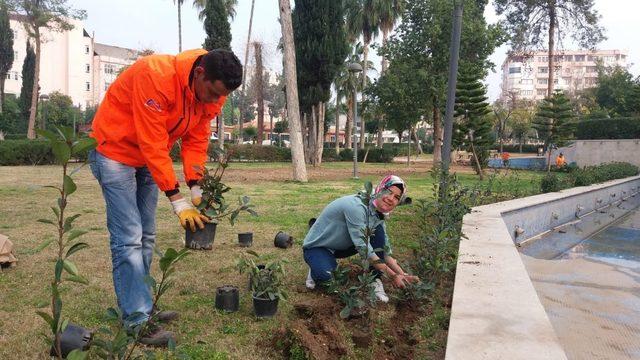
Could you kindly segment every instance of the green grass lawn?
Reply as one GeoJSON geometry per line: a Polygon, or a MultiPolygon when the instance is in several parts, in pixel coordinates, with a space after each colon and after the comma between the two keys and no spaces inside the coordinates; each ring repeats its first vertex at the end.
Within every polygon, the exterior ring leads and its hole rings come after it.
{"type": "MultiPolygon", "coordinates": [[[[177,334],[179,348],[194,358],[209,359],[253,359],[278,358],[279,354],[259,342],[285,323],[292,313],[291,304],[314,295],[302,290],[307,270],[301,255],[301,246],[309,218],[317,216],[326,204],[337,197],[354,193],[361,188],[363,181],[375,182],[381,178],[379,171],[408,170],[405,164],[367,164],[362,167],[363,177],[359,180],[349,179],[347,174],[341,180],[317,179],[304,184],[286,181],[261,180],[261,175],[265,170],[291,173],[289,164],[277,163],[234,163],[229,167],[246,178],[235,176],[227,183],[233,188],[227,199],[248,195],[260,216],[256,218],[243,215],[234,228],[226,222],[219,224],[213,251],[192,252],[177,268],[175,286],[166,294],[161,306],[181,312],[181,319],[168,328],[177,334]],[[235,270],[238,255],[245,250],[237,246],[237,232],[254,231],[253,251],[272,257],[289,259],[287,289],[290,295],[289,302],[281,303],[279,313],[274,319],[258,321],[253,317],[250,294],[246,290],[247,279],[235,270]],[[241,307],[238,313],[222,314],[214,310],[215,287],[231,283],[241,288],[241,307]],[[273,247],[273,237],[281,229],[295,238],[295,247],[285,250],[273,247]]],[[[0,167],[0,233],[7,235],[14,244],[19,263],[15,268],[0,272],[0,359],[45,359],[47,350],[40,333],[47,333],[47,326],[35,313],[36,304],[48,298],[48,284],[53,276],[54,246],[40,252],[35,251],[38,245],[55,236],[55,228],[36,221],[40,218],[50,218],[56,195],[55,191],[42,186],[59,183],[61,168],[56,166],[0,167]]],[[[115,304],[111,273],[111,261],[104,203],[99,186],[86,167],[74,175],[79,190],[69,198],[68,214],[81,213],[75,227],[91,231],[82,238],[91,247],[73,256],[81,272],[91,283],[87,286],[68,284],[63,287],[63,317],[85,327],[96,328],[107,324],[103,317],[104,311],[115,304]]],[[[397,257],[407,257],[407,248],[417,237],[417,225],[413,218],[413,206],[399,207],[388,223],[389,234],[397,257]]],[[[165,197],[160,195],[157,216],[157,244],[161,249],[183,247],[184,234],[165,197]]],[[[508,177],[501,174],[491,177],[493,192],[496,201],[506,192],[520,196],[538,192],[540,173],[519,172],[508,177]]],[[[430,196],[433,180],[427,172],[420,170],[402,176],[408,184],[409,194],[414,200],[430,196]]],[[[322,166],[328,170],[350,172],[350,163],[330,163],[322,166]]],[[[478,184],[477,176],[463,173],[459,178],[463,184],[471,186],[478,184]]],[[[181,169],[176,165],[176,173],[181,174],[181,169]]],[[[157,275],[157,262],[152,268],[157,275]]],[[[357,357],[368,358],[365,353],[357,357]]]]}

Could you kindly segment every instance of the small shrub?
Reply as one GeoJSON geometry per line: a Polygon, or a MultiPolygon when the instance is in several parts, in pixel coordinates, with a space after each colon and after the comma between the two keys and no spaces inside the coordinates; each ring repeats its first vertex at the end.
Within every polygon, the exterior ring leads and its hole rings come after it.
{"type": "Polygon", "coordinates": [[[0,142],[0,166],[34,165],[49,165],[55,163],[55,157],[49,142],[40,140],[5,140],[0,142]]]}
{"type": "Polygon", "coordinates": [[[556,174],[554,173],[548,173],[542,178],[540,186],[542,194],[543,193],[555,192],[561,190],[560,182],[556,174]]]}
{"type": "Polygon", "coordinates": [[[638,175],[639,171],[638,167],[629,163],[617,162],[593,166],[589,166],[571,171],[570,180],[573,186],[585,186],[597,183],[638,175]]]}

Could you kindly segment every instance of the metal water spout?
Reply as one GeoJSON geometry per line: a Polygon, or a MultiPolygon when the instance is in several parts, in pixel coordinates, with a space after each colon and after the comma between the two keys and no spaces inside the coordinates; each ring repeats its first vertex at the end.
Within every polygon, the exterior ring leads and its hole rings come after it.
{"type": "Polygon", "coordinates": [[[515,236],[516,238],[520,236],[525,233],[525,230],[521,227],[518,225],[516,225],[515,228],[515,236]]]}
{"type": "Polygon", "coordinates": [[[580,218],[580,212],[584,210],[584,206],[583,206],[579,204],[576,207],[575,217],[578,218],[580,218]]]}

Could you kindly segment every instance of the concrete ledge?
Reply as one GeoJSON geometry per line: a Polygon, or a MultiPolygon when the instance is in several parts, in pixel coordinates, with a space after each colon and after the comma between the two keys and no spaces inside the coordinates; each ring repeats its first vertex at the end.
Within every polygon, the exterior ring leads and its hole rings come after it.
{"type": "Polygon", "coordinates": [[[578,216],[615,201],[620,201],[620,196],[640,190],[640,176],[595,185],[570,189],[560,192],[541,195],[473,208],[471,213],[464,217],[462,231],[468,237],[460,242],[459,252],[447,346],[446,359],[567,359],[534,288],[515,244],[520,239],[515,236],[515,225],[519,225],[528,237],[533,237],[565,221],[576,218],[577,204],[583,207],[578,216]],[[596,201],[603,198],[601,204],[596,201]]]}

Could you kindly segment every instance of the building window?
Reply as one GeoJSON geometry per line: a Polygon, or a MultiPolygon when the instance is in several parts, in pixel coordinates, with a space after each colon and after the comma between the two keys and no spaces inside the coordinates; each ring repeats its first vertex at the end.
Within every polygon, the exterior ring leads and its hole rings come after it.
{"type": "Polygon", "coordinates": [[[538,73],[548,73],[548,67],[538,67],[538,73]]]}
{"type": "Polygon", "coordinates": [[[90,47],[87,45],[85,45],[85,54],[89,54],[90,52],[90,47]]]}
{"type": "Polygon", "coordinates": [[[111,64],[105,64],[105,66],[104,70],[105,74],[112,74],[116,73],[115,65],[111,64]]]}
{"type": "Polygon", "coordinates": [[[604,61],[611,62],[615,60],[615,57],[613,56],[605,56],[603,57],[604,61]]]}
{"type": "Polygon", "coordinates": [[[86,91],[90,91],[91,88],[90,83],[91,82],[86,82],[85,85],[85,89],[86,91]]]}
{"type": "Polygon", "coordinates": [[[14,76],[14,80],[18,80],[19,79],[19,75],[18,72],[13,72],[14,76]]]}
{"type": "Polygon", "coordinates": [[[85,68],[85,72],[88,73],[90,73],[90,64],[86,64],[85,68]]]}
{"type": "Polygon", "coordinates": [[[537,82],[538,84],[543,85],[547,85],[548,83],[548,79],[544,78],[545,79],[538,79],[537,82]]]}
{"type": "Polygon", "coordinates": [[[105,82],[104,90],[106,91],[110,85],[110,82],[105,82]]]}
{"type": "Polygon", "coordinates": [[[575,55],[575,60],[576,62],[580,62],[585,61],[585,55],[575,55]]]}
{"type": "Polygon", "coordinates": [[[11,78],[11,73],[9,72],[7,72],[5,78],[10,80],[11,78]]]}
{"type": "Polygon", "coordinates": [[[595,78],[586,78],[585,81],[585,85],[595,85],[597,83],[597,79],[595,78]]]}
{"type": "Polygon", "coordinates": [[[510,67],[509,70],[509,74],[521,73],[521,67],[510,67]]]}
{"type": "Polygon", "coordinates": [[[597,71],[597,67],[595,66],[590,66],[586,67],[586,72],[589,73],[596,73],[597,71]]]}
{"type": "Polygon", "coordinates": [[[537,95],[540,96],[546,96],[547,92],[547,90],[545,89],[538,89],[537,91],[537,95]]]}
{"type": "Polygon", "coordinates": [[[548,56],[539,56],[538,58],[538,62],[548,62],[548,56]]]}
{"type": "Polygon", "coordinates": [[[533,90],[523,90],[522,89],[521,94],[525,96],[529,96],[533,95],[533,90]]]}
{"type": "Polygon", "coordinates": [[[588,57],[588,61],[595,62],[600,59],[599,58],[598,56],[590,55],[588,57]]]}
{"type": "Polygon", "coordinates": [[[623,54],[619,56],[621,57],[620,58],[623,60],[625,60],[627,56],[623,54]]]}
{"type": "Polygon", "coordinates": [[[522,79],[521,82],[521,84],[525,85],[529,85],[533,84],[533,80],[531,79],[522,79]]]}

